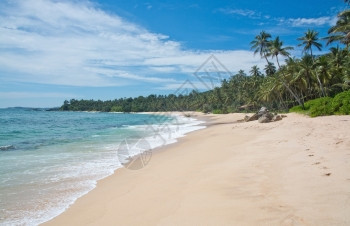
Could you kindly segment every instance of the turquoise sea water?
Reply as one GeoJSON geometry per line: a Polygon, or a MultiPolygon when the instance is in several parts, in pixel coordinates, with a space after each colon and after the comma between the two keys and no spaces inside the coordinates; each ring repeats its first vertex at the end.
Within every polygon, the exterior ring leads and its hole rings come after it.
{"type": "Polygon", "coordinates": [[[198,126],[199,122],[189,118],[164,115],[158,116],[147,114],[123,114],[76,112],[59,112],[37,111],[26,109],[0,109],[0,224],[19,224],[36,225],[52,218],[61,213],[78,198],[95,187],[96,181],[113,173],[115,169],[122,167],[128,156],[136,155],[145,150],[174,142],[186,133],[204,127],[198,126]],[[134,149],[130,148],[122,153],[120,148],[127,141],[129,147],[138,146],[134,149]]]}

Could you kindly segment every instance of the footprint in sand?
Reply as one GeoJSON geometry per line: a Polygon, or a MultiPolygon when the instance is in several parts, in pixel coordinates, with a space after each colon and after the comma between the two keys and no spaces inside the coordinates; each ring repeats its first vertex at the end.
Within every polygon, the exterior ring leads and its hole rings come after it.
{"type": "Polygon", "coordinates": [[[328,173],[324,174],[324,176],[330,176],[331,174],[332,173],[328,173]]]}
{"type": "Polygon", "coordinates": [[[316,165],[320,164],[320,162],[316,162],[311,165],[316,165]]]}
{"type": "Polygon", "coordinates": [[[307,156],[312,157],[315,155],[311,154],[307,156]]]}
{"type": "Polygon", "coordinates": [[[337,145],[341,143],[343,143],[343,140],[339,140],[341,141],[336,142],[336,146],[337,145]]]}

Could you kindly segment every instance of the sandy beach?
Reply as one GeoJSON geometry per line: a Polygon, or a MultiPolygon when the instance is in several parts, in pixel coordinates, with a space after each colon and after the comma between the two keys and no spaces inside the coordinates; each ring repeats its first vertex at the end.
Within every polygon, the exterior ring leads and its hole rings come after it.
{"type": "Polygon", "coordinates": [[[264,124],[255,121],[244,123],[236,123],[237,119],[242,119],[245,114],[205,115],[197,113],[196,117],[207,119],[207,128],[193,132],[182,138],[177,143],[155,150],[150,161],[144,168],[137,170],[119,169],[111,176],[99,181],[96,188],[76,201],[67,211],[44,225],[350,225],[350,116],[332,116],[313,118],[295,114],[289,114],[281,121],[264,124]]]}

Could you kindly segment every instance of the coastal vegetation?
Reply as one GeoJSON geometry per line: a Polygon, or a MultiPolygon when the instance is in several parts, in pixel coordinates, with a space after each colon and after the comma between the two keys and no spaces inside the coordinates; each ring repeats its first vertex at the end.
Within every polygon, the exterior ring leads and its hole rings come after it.
{"type": "Polygon", "coordinates": [[[307,101],[304,106],[304,110],[301,106],[295,106],[290,109],[290,112],[293,112],[306,114],[312,117],[322,116],[327,115],[346,115],[350,114],[350,91],[345,91],[338,94],[333,98],[329,97],[323,97],[312,100],[307,101]]]}
{"type": "Polygon", "coordinates": [[[248,73],[241,70],[229,78],[223,80],[220,86],[205,92],[194,90],[187,95],[150,95],[146,97],[140,96],[136,98],[123,98],[105,101],[97,100],[66,100],[59,110],[68,111],[93,111],[116,112],[146,112],[169,111],[193,111],[212,112],[217,114],[241,111],[254,111],[263,105],[275,111],[287,111],[308,113],[312,116],[335,114],[349,114],[350,98],[350,75],[350,55],[349,51],[350,41],[350,9],[348,8],[338,14],[336,24],[329,29],[327,37],[321,38],[317,31],[309,29],[302,36],[298,38],[299,46],[304,47],[301,58],[291,57],[290,53],[294,48],[290,46],[285,46],[279,36],[273,38],[271,34],[261,31],[250,44],[254,54],[258,54],[266,61],[266,65],[262,70],[254,64],[248,73]],[[315,50],[321,51],[326,48],[330,51],[320,55],[315,50]]]}

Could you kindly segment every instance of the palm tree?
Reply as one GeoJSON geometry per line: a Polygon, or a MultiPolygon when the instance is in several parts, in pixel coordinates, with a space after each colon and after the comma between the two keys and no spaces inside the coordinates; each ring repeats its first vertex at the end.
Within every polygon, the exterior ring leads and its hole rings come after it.
{"type": "Polygon", "coordinates": [[[317,37],[319,33],[313,30],[308,29],[308,31],[304,33],[306,35],[302,37],[297,38],[302,42],[297,46],[304,46],[304,52],[310,52],[311,57],[313,58],[312,48],[313,46],[317,48],[320,52],[321,50],[322,44],[318,42],[317,43],[318,38],[319,37],[317,37]]]}
{"type": "Polygon", "coordinates": [[[283,95],[284,93],[284,87],[280,79],[277,74],[275,74],[268,77],[265,77],[261,84],[260,85],[258,91],[257,89],[256,99],[265,103],[263,104],[266,105],[270,107],[271,108],[276,107],[276,104],[280,109],[281,105],[286,109],[288,108],[284,105],[283,95]]]}
{"type": "Polygon", "coordinates": [[[276,73],[276,68],[274,64],[270,62],[264,67],[266,68],[264,68],[266,75],[267,76],[271,76],[276,73]]]}
{"type": "Polygon", "coordinates": [[[268,65],[269,62],[267,58],[267,57],[269,50],[270,41],[268,40],[272,37],[271,36],[270,34],[265,32],[266,31],[261,31],[259,35],[256,36],[254,40],[250,43],[251,45],[251,49],[253,50],[254,48],[254,54],[255,56],[258,52],[262,58],[263,57],[264,57],[268,65]]]}
{"type": "Polygon", "coordinates": [[[347,53],[345,50],[341,50],[338,45],[337,47],[332,47],[328,50],[330,50],[330,55],[329,53],[331,63],[333,66],[332,70],[332,74],[339,75],[345,74],[344,73],[346,68],[347,68],[345,64],[347,59],[347,53]]]}
{"type": "Polygon", "coordinates": [[[300,60],[298,64],[299,67],[298,72],[299,75],[305,78],[307,85],[307,86],[309,93],[312,93],[313,86],[312,88],[313,83],[312,79],[313,77],[312,72],[313,74],[313,68],[314,64],[313,59],[311,56],[312,55],[304,55],[300,60]]]}
{"type": "Polygon", "coordinates": [[[337,47],[332,47],[328,50],[330,50],[330,55],[334,65],[337,69],[343,64],[343,61],[346,56],[341,50],[337,44],[337,47]]]}
{"type": "Polygon", "coordinates": [[[250,72],[250,75],[254,77],[261,77],[262,75],[258,66],[256,65],[254,65],[249,72],[250,72]]]}
{"type": "Polygon", "coordinates": [[[301,73],[302,69],[300,66],[300,60],[295,58],[289,58],[285,60],[286,64],[286,68],[284,72],[287,80],[289,81],[289,84],[292,88],[293,86],[297,93],[298,91],[303,99],[307,94],[309,90],[308,87],[308,83],[306,77],[301,73]]]}
{"type": "Polygon", "coordinates": [[[292,50],[295,48],[291,47],[282,47],[284,42],[280,41],[279,36],[277,36],[276,39],[271,42],[270,47],[270,51],[268,55],[269,56],[273,57],[272,58],[276,57],[277,63],[280,69],[281,67],[279,62],[278,55],[280,55],[285,57],[289,57],[290,56],[290,52],[289,54],[288,50],[292,50]]]}
{"type": "Polygon", "coordinates": [[[350,82],[350,56],[349,54],[350,52],[345,49],[340,49],[338,45],[335,49],[335,47],[330,48],[329,60],[330,60],[331,67],[332,83],[335,85],[332,85],[333,88],[340,87],[344,90],[349,88],[350,82]]]}
{"type": "Polygon", "coordinates": [[[272,102],[275,98],[274,99],[274,94],[278,81],[274,81],[274,78],[276,77],[270,76],[268,77],[266,77],[262,83],[258,92],[258,95],[257,95],[259,99],[260,100],[264,102],[272,102]]]}
{"type": "Polygon", "coordinates": [[[317,82],[318,82],[322,93],[325,98],[327,95],[327,94],[323,85],[323,84],[324,83],[331,78],[330,69],[330,64],[328,58],[324,55],[318,58],[315,64],[316,68],[316,71],[315,71],[317,82]],[[321,76],[323,77],[321,77],[323,82],[322,84],[320,77],[321,76]]]}
{"type": "Polygon", "coordinates": [[[304,105],[302,101],[291,89],[287,84],[284,79],[285,77],[284,73],[279,62],[278,55],[281,55],[285,57],[289,57],[290,55],[291,54],[287,51],[289,50],[293,50],[295,48],[291,47],[287,46],[288,47],[283,47],[283,42],[281,41],[280,40],[278,35],[275,40],[272,41],[270,45],[270,49],[269,56],[273,57],[272,58],[276,57],[276,60],[279,68],[283,75],[282,82],[285,87],[300,105],[304,108],[304,105]]]}
{"type": "Polygon", "coordinates": [[[327,45],[335,41],[338,41],[346,45],[348,50],[349,49],[350,39],[350,9],[346,9],[348,10],[345,10],[339,14],[338,15],[338,19],[336,23],[337,24],[333,26],[328,30],[328,34],[332,34],[330,36],[325,39],[329,40],[327,41],[327,45]]]}

